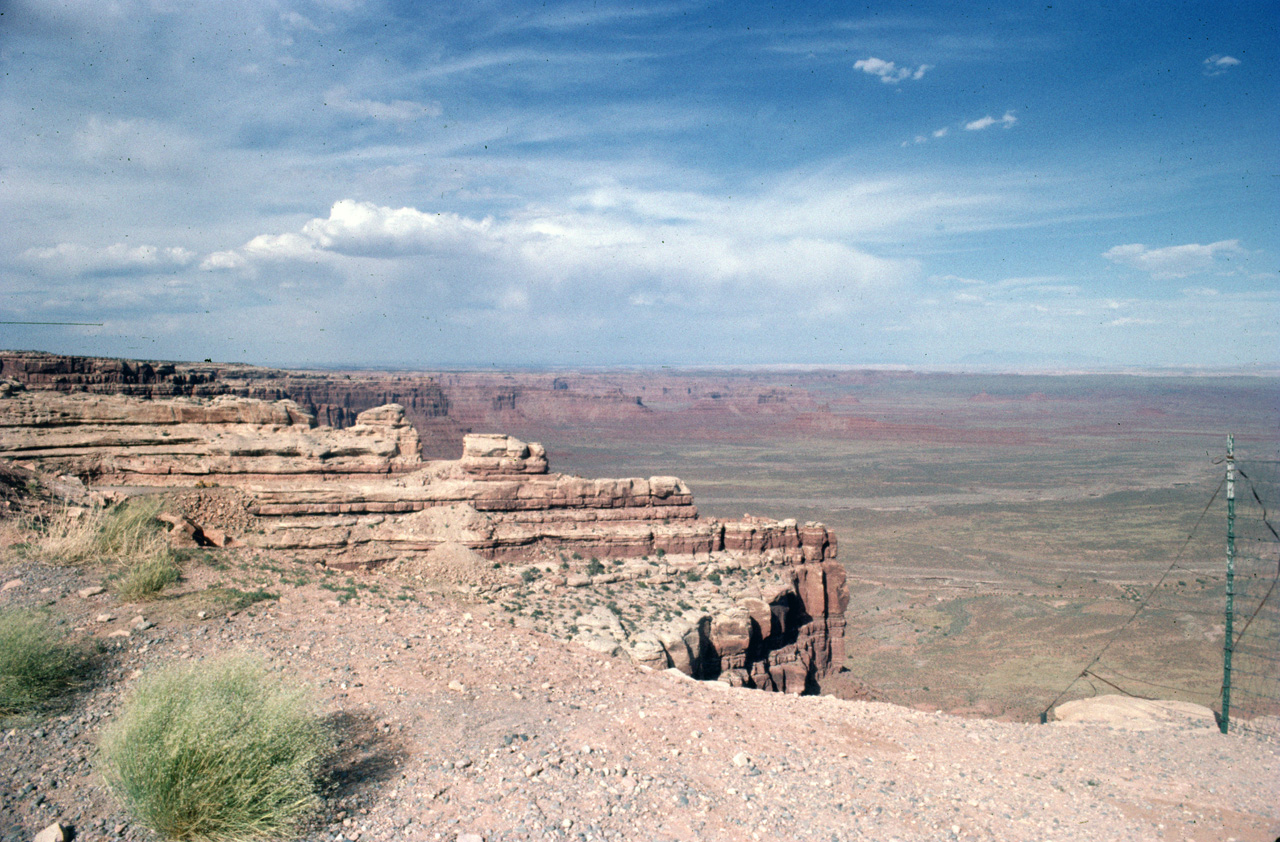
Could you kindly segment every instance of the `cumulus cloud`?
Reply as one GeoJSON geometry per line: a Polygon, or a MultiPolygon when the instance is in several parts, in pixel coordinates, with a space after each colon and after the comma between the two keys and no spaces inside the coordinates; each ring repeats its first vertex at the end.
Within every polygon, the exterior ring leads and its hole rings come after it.
{"type": "Polygon", "coordinates": [[[1180,278],[1214,269],[1235,257],[1244,257],[1247,253],[1237,239],[1219,241],[1205,245],[1195,243],[1161,248],[1149,248],[1143,244],[1126,244],[1113,247],[1103,254],[1105,258],[1121,265],[1147,272],[1157,279],[1180,278]]]}
{"type": "Polygon", "coordinates": [[[200,263],[199,268],[203,270],[235,270],[245,266],[246,260],[242,255],[234,251],[219,251],[210,254],[200,263]]]}
{"type": "Polygon", "coordinates": [[[316,244],[312,238],[294,233],[286,233],[278,235],[267,234],[256,236],[243,247],[243,252],[250,257],[267,260],[292,260],[314,258],[318,251],[316,244]]]}
{"type": "Polygon", "coordinates": [[[1214,54],[1203,61],[1204,73],[1209,76],[1215,76],[1223,74],[1235,66],[1239,65],[1241,61],[1231,56],[1214,54]]]}
{"type": "Polygon", "coordinates": [[[870,75],[878,76],[883,83],[890,84],[896,84],[907,79],[918,80],[933,66],[923,64],[914,69],[905,66],[900,67],[891,61],[887,61],[874,57],[855,61],[854,67],[870,75]]]}
{"type": "Polygon", "coordinates": [[[777,225],[777,210],[757,217],[747,210],[729,219],[689,201],[681,218],[673,218],[664,210],[670,197],[655,194],[619,204],[585,201],[581,208],[552,212],[529,209],[506,220],[474,219],[451,213],[430,213],[410,207],[392,208],[346,199],[334,203],[327,218],[313,218],[295,232],[258,235],[236,251],[214,252],[200,265],[207,270],[241,270],[251,275],[272,262],[303,261],[341,268],[343,259],[382,260],[377,275],[421,280],[424,266],[450,268],[440,278],[459,298],[485,302],[501,310],[527,309],[536,299],[528,289],[607,307],[610,300],[686,302],[690,307],[719,305],[725,295],[734,295],[743,307],[755,295],[764,303],[784,289],[820,315],[847,309],[853,300],[899,284],[918,273],[916,261],[877,257],[836,239],[787,231],[777,225]]]}
{"type": "Polygon", "coordinates": [[[475,249],[483,247],[492,241],[492,221],[488,218],[477,221],[451,213],[426,213],[410,207],[395,209],[347,199],[335,202],[327,219],[314,219],[305,224],[300,235],[317,247],[345,254],[369,256],[386,256],[475,249]]]}
{"type": "Polygon", "coordinates": [[[196,261],[195,253],[181,247],[162,248],[149,245],[130,246],[121,242],[104,247],[90,247],[72,243],[61,243],[51,247],[26,249],[21,255],[27,263],[45,273],[77,275],[116,275],[171,271],[186,267],[196,261]]]}
{"type": "Polygon", "coordinates": [[[336,87],[326,91],[324,104],[341,112],[378,121],[397,122],[409,122],[424,118],[439,116],[444,112],[438,102],[425,103],[405,100],[396,100],[389,102],[382,102],[370,99],[351,97],[344,87],[336,87]]]}
{"type": "Polygon", "coordinates": [[[994,125],[998,124],[1007,129],[1016,123],[1017,119],[1011,111],[1006,111],[1002,117],[998,118],[987,115],[981,118],[969,122],[964,125],[965,131],[977,131],[984,130],[994,125]]]}

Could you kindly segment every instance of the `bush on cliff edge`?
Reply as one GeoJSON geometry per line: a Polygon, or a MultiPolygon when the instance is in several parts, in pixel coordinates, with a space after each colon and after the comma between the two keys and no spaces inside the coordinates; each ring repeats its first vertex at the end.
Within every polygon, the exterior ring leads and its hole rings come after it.
{"type": "Polygon", "coordinates": [[[100,761],[109,784],[139,820],[169,839],[220,842],[285,837],[296,831],[298,823],[318,806],[317,783],[323,762],[331,750],[332,740],[302,689],[285,684],[255,659],[233,656],[215,662],[172,666],[144,679],[127,700],[118,718],[102,737],[100,761]]]}

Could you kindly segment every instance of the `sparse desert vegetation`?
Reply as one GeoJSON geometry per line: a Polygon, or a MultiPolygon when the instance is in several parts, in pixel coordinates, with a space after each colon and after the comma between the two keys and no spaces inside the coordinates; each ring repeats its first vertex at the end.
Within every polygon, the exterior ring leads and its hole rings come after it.
{"type": "Polygon", "coordinates": [[[245,657],[228,657],[208,663],[172,665],[144,678],[126,700],[115,722],[104,732],[101,742],[102,767],[110,783],[136,817],[168,839],[219,842],[287,837],[296,831],[299,822],[318,807],[318,777],[332,742],[304,689],[290,687],[258,661],[245,657]]]}
{"type": "Polygon", "coordinates": [[[88,664],[88,657],[83,650],[66,639],[65,629],[56,627],[51,616],[34,610],[0,607],[0,716],[33,714],[41,710],[70,689],[83,674],[88,664]]]}
{"type": "Polygon", "coordinates": [[[140,601],[153,598],[165,588],[178,580],[181,573],[178,556],[169,543],[164,525],[157,518],[165,504],[158,497],[136,497],[111,507],[91,506],[64,507],[37,523],[38,537],[33,546],[36,554],[54,564],[76,566],[92,565],[105,567],[112,588],[128,601],[140,601]]]}

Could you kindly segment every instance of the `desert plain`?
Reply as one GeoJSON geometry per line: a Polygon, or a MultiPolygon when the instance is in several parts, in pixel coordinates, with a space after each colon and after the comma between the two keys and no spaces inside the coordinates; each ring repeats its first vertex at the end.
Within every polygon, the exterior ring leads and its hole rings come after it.
{"type": "MultiPolygon", "coordinates": [[[[649,412],[582,418],[545,411],[507,412],[511,432],[544,441],[556,465],[588,475],[627,475],[642,470],[678,473],[694,489],[701,511],[726,517],[748,513],[822,521],[835,532],[850,583],[848,670],[872,697],[910,706],[1029,721],[1055,700],[1150,593],[1155,595],[1112,646],[1097,671],[1132,694],[1190,701],[1216,708],[1221,682],[1226,526],[1221,484],[1227,433],[1236,434],[1238,456],[1261,481],[1280,446],[1280,390],[1274,377],[964,374],[876,371],[684,371],[578,374],[594,393],[637,395],[649,412]],[[1176,571],[1155,588],[1176,558],[1176,571]]],[[[1063,699],[1116,691],[1097,679],[1077,682],[1063,699]]]]}

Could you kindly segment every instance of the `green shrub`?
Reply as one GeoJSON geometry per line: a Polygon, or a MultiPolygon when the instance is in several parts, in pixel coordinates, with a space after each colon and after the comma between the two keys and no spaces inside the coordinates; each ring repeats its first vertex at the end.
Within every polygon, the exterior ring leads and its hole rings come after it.
{"type": "Polygon", "coordinates": [[[333,743],[302,689],[285,685],[258,660],[233,656],[211,663],[176,665],[144,679],[124,704],[121,714],[101,738],[101,761],[107,781],[139,820],[169,839],[219,842],[282,837],[294,832],[299,822],[320,804],[316,791],[320,769],[333,743]]]}
{"type": "Polygon", "coordinates": [[[130,601],[139,601],[153,598],[165,587],[178,581],[180,576],[180,570],[172,555],[168,553],[159,553],[125,566],[111,582],[113,590],[123,599],[130,601]]]}
{"type": "Polygon", "coordinates": [[[0,609],[0,715],[27,714],[36,712],[74,684],[87,666],[87,659],[81,650],[64,642],[61,636],[52,629],[46,616],[31,611],[16,609],[0,609]]]}

